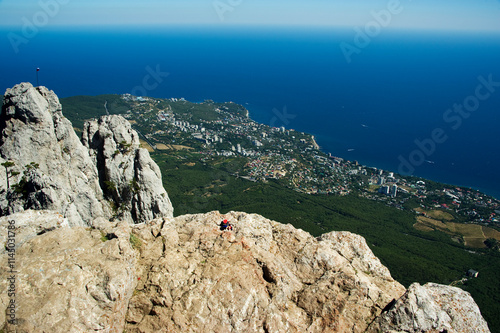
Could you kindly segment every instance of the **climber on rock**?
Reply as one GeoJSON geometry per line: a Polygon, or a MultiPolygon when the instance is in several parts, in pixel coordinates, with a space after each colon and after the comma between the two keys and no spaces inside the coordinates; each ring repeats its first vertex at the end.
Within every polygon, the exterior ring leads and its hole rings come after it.
{"type": "Polygon", "coordinates": [[[233,230],[233,226],[229,223],[227,219],[225,219],[221,222],[220,226],[220,230],[223,231],[231,231],[233,230]]]}

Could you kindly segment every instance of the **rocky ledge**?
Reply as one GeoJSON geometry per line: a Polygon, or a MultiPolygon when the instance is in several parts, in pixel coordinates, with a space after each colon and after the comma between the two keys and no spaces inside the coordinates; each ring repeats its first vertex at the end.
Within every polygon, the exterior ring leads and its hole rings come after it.
{"type": "MultiPolygon", "coordinates": [[[[316,238],[299,229],[252,214],[233,212],[223,215],[218,212],[156,219],[146,223],[133,225],[123,222],[96,221],[95,227],[69,227],[60,214],[48,211],[38,212],[27,211],[0,218],[0,230],[5,230],[13,220],[23,236],[16,252],[18,321],[16,326],[10,325],[4,311],[0,312],[0,322],[4,322],[8,330],[15,328],[20,332],[294,332],[488,332],[488,328],[471,296],[460,289],[433,284],[422,286],[414,284],[407,290],[392,278],[389,272],[373,254],[362,237],[348,232],[332,232],[316,238]],[[225,217],[235,226],[234,231],[221,231],[218,224],[225,217]],[[27,228],[30,223],[41,223],[39,229],[27,228]]],[[[0,272],[0,304],[5,308],[9,305],[7,271],[0,272]]],[[[7,262],[8,253],[4,251],[0,260],[7,262]]]]}

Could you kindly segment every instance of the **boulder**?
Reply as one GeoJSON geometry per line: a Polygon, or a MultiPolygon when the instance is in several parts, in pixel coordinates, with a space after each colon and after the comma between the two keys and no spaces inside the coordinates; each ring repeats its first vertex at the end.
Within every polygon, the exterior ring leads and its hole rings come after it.
{"type": "Polygon", "coordinates": [[[405,294],[393,304],[380,316],[375,321],[367,332],[394,332],[427,333],[445,332],[450,333],[477,333],[490,332],[487,323],[483,318],[477,305],[469,293],[459,288],[431,283],[426,284],[422,287],[419,283],[415,283],[410,286],[405,294]]]}

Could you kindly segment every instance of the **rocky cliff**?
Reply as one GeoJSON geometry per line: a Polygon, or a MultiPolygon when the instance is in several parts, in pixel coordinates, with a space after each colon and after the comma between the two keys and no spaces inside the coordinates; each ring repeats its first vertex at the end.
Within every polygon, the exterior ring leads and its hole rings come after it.
{"type": "Polygon", "coordinates": [[[371,322],[392,299],[401,297],[405,288],[392,279],[388,271],[371,252],[361,237],[348,233],[329,233],[318,239],[305,232],[283,224],[265,219],[261,216],[235,212],[222,216],[217,211],[208,214],[182,216],[172,220],[156,221],[136,227],[134,231],[143,242],[138,261],[140,268],[137,272],[139,280],[135,295],[131,298],[126,328],[132,332],[174,331],[197,332],[315,332],[331,331],[340,332],[363,332],[371,322]],[[221,232],[217,226],[222,218],[228,218],[235,228],[235,232],[221,232]]]}
{"type": "Polygon", "coordinates": [[[44,88],[35,88],[25,83],[7,91],[2,112],[2,159],[16,162],[3,170],[2,212],[6,216],[0,217],[0,241],[5,245],[0,251],[0,260],[7,268],[0,271],[0,328],[11,332],[346,332],[488,332],[488,328],[471,296],[457,288],[433,284],[422,286],[414,284],[407,290],[391,277],[390,273],[373,254],[362,237],[348,232],[331,232],[316,238],[299,229],[252,214],[233,212],[223,215],[218,212],[172,217],[171,205],[159,179],[158,167],[138,147],[138,136],[121,117],[109,116],[86,124],[82,144],[75,138],[70,125],[63,117],[56,96],[44,88]],[[225,217],[234,225],[234,231],[221,231],[218,224],[225,217]],[[122,205],[110,222],[109,200],[122,205]],[[9,175],[11,184],[21,184],[12,189],[6,189],[9,175]],[[162,189],[147,191],[153,184],[162,189]],[[133,225],[132,221],[146,221],[133,225]],[[82,199],[87,204],[76,204],[82,199]]]}
{"type": "Polygon", "coordinates": [[[157,217],[172,216],[173,210],[169,198],[162,186],[159,169],[151,160],[147,151],[139,148],[137,136],[126,120],[118,116],[106,117],[86,125],[85,147],[77,137],[69,121],[63,116],[61,106],[56,95],[44,87],[34,88],[30,83],[22,83],[6,91],[0,119],[0,163],[10,162],[10,166],[0,168],[0,179],[2,183],[0,203],[0,212],[4,215],[28,209],[48,209],[57,211],[67,218],[70,225],[88,225],[97,218],[101,217],[107,219],[117,216],[130,223],[141,222],[157,217]],[[117,202],[121,202],[123,206],[118,206],[117,202]],[[109,149],[113,149],[113,153],[109,153],[109,149]]]}
{"type": "Polygon", "coordinates": [[[173,215],[173,208],[168,196],[162,184],[160,168],[154,163],[145,149],[139,149],[139,136],[131,127],[130,123],[121,116],[102,116],[99,120],[85,122],[82,138],[83,143],[89,150],[99,173],[101,185],[107,195],[112,199],[120,220],[139,223],[148,221],[158,217],[173,215]]]}
{"type": "MultiPolygon", "coordinates": [[[[95,228],[69,227],[61,215],[50,211],[27,211],[0,218],[0,232],[5,235],[10,222],[15,221],[19,241],[16,248],[17,325],[10,325],[5,311],[0,311],[0,320],[8,328],[21,332],[322,332],[490,332],[470,294],[456,288],[433,284],[422,286],[414,284],[406,291],[372,253],[362,237],[346,232],[332,232],[316,238],[301,230],[251,214],[232,212],[222,215],[217,212],[151,220],[147,223],[132,225],[124,222],[110,223],[100,221],[95,228]],[[232,232],[220,231],[219,223],[222,218],[228,218],[235,228],[232,232]]],[[[0,274],[0,306],[7,308],[10,300],[7,292],[12,274],[3,269],[0,274]]],[[[0,260],[7,262],[8,252],[4,251],[0,260]]]]}
{"type": "Polygon", "coordinates": [[[88,153],[76,135],[70,123],[62,114],[61,106],[56,95],[44,87],[34,88],[30,83],[22,83],[6,91],[0,119],[0,162],[14,162],[10,168],[0,168],[1,172],[0,177],[3,182],[0,209],[4,215],[28,209],[50,209],[55,210],[66,216],[72,225],[84,225],[99,217],[110,217],[110,208],[104,197],[99,185],[97,170],[88,153]],[[7,189],[6,179],[6,170],[10,174],[14,172],[19,174],[10,178],[10,185],[19,185],[14,191],[13,186],[7,189]]]}

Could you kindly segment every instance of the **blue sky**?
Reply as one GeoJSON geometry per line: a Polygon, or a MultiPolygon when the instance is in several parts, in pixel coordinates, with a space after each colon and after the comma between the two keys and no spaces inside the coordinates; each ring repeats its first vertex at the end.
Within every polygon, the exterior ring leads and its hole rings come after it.
{"type": "Polygon", "coordinates": [[[5,26],[21,28],[25,22],[38,22],[44,26],[54,26],[153,25],[181,24],[238,25],[306,25],[339,26],[363,26],[374,20],[373,13],[387,10],[392,1],[398,13],[391,15],[388,28],[399,29],[403,28],[433,30],[437,29],[477,31],[491,31],[500,32],[500,0],[326,0],[170,0],[0,0],[0,26],[5,26]]]}

